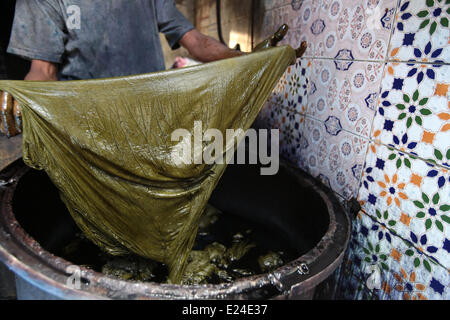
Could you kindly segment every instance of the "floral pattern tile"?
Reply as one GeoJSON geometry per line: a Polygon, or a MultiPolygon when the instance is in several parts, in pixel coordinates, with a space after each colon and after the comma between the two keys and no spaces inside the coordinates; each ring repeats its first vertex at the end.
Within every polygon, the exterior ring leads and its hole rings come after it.
{"type": "Polygon", "coordinates": [[[301,135],[301,128],[304,123],[305,116],[297,112],[296,108],[288,108],[284,106],[284,94],[282,91],[281,96],[274,91],[272,98],[266,104],[254,125],[254,127],[258,128],[279,129],[279,151],[281,156],[293,162],[296,162],[297,151],[299,150],[302,136],[301,135]]]}
{"type": "Polygon", "coordinates": [[[340,281],[338,285],[338,290],[336,294],[335,299],[340,300],[378,300],[378,297],[373,294],[366,286],[366,285],[357,278],[351,273],[345,273],[345,271],[341,272],[344,277],[340,278],[340,281]]]}
{"type": "Polygon", "coordinates": [[[302,127],[297,155],[297,162],[299,166],[307,171],[312,175],[319,178],[322,182],[347,200],[356,196],[367,146],[369,140],[341,130],[336,136],[329,134],[325,123],[308,117],[306,117],[302,127]]]}
{"type": "Polygon", "coordinates": [[[358,197],[365,211],[380,222],[385,227],[390,229],[404,239],[411,241],[419,250],[444,266],[450,268],[450,178],[448,170],[425,162],[419,159],[415,159],[385,146],[372,143],[369,148],[363,173],[358,197]]]}
{"type": "Polygon", "coordinates": [[[306,114],[308,103],[308,94],[312,68],[314,64],[313,60],[309,59],[298,59],[295,65],[288,68],[286,73],[285,86],[282,90],[284,94],[285,102],[283,106],[288,109],[290,113],[295,112],[302,114],[306,114]]]}
{"type": "Polygon", "coordinates": [[[258,116],[257,121],[256,119],[257,126],[269,129],[280,129],[285,121],[285,114],[283,113],[283,109],[284,99],[282,94],[273,93],[270,99],[266,103],[262,110],[258,116]]]}
{"type": "MultiPolygon", "coordinates": [[[[366,279],[362,279],[358,278],[359,272],[357,272],[355,274],[353,257],[354,255],[352,250],[349,247],[346,252],[342,263],[335,273],[335,277],[337,283],[335,289],[335,299],[340,300],[378,300],[378,296],[373,293],[366,285],[366,279]]],[[[353,226],[352,234],[353,235],[351,239],[354,243],[355,236],[354,236],[357,232],[353,226]]]]}
{"type": "Polygon", "coordinates": [[[360,1],[356,2],[352,0],[323,0],[321,3],[319,17],[311,24],[311,31],[317,38],[313,54],[314,57],[324,57],[338,59],[349,59],[383,61],[386,56],[396,8],[396,1],[382,0],[374,0],[360,1]]]}
{"type": "Polygon", "coordinates": [[[399,7],[395,23],[395,30],[392,37],[389,58],[393,60],[441,63],[450,63],[450,46],[448,45],[450,33],[449,25],[450,11],[450,1],[446,0],[402,0],[399,7]]]}
{"type": "Polygon", "coordinates": [[[415,64],[388,63],[383,79],[381,89],[381,99],[373,126],[373,138],[382,143],[393,147],[402,152],[406,152],[431,162],[450,167],[450,115],[449,92],[450,80],[448,76],[450,72],[450,66],[446,65],[433,66],[429,65],[422,67],[415,64]]]}
{"type": "MultiPolygon", "coordinates": [[[[282,125],[282,127],[280,130],[280,153],[284,158],[289,160],[294,163],[296,162],[297,158],[297,154],[300,148],[303,141],[302,131],[302,127],[305,121],[305,116],[296,113],[290,116],[285,116],[285,121],[282,125]]],[[[287,110],[283,110],[284,113],[287,110]]]]}
{"type": "Polygon", "coordinates": [[[265,128],[280,128],[280,153],[333,189],[341,200],[357,196],[363,208],[353,226],[349,247],[343,264],[336,273],[338,299],[400,299],[407,300],[450,299],[450,102],[449,57],[450,53],[448,24],[450,0],[366,0],[358,2],[347,0],[306,0],[287,2],[270,10],[270,18],[266,18],[268,35],[283,23],[288,23],[291,28],[284,42],[295,47],[303,40],[308,41],[308,49],[305,56],[286,72],[259,117],[265,128]],[[381,289],[372,288],[368,281],[373,264],[381,270],[381,289]]]}
{"type": "Polygon", "coordinates": [[[349,251],[352,273],[366,284],[371,282],[369,277],[373,276],[374,265],[380,272],[380,289],[374,288],[373,292],[381,299],[408,300],[435,300],[450,299],[450,274],[448,269],[435,262],[420,251],[413,242],[403,239],[392,233],[385,226],[361,211],[358,217],[358,223],[353,224],[351,244],[349,251]]]}
{"type": "Polygon", "coordinates": [[[306,114],[309,83],[310,74],[313,62],[308,59],[298,59],[295,65],[289,67],[280,80],[260,113],[256,122],[258,126],[265,127],[271,127],[276,122],[284,121],[288,118],[293,118],[297,114],[306,114]]]}
{"type": "Polygon", "coordinates": [[[328,133],[335,135],[342,129],[368,138],[370,135],[371,127],[379,94],[383,65],[376,62],[370,63],[366,62],[334,61],[329,60],[315,59],[312,68],[308,98],[307,114],[317,119],[325,122],[330,129],[328,133]]]}

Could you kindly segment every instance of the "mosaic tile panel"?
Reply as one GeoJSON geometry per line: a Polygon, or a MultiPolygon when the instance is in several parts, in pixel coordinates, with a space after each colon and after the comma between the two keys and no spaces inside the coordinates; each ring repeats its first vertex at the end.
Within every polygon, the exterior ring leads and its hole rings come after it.
{"type": "Polygon", "coordinates": [[[340,300],[378,300],[378,296],[374,294],[371,290],[369,290],[365,282],[356,276],[353,269],[353,253],[351,250],[347,250],[342,265],[335,271],[335,279],[337,279],[337,282],[335,295],[335,299],[340,300]]]}
{"type": "Polygon", "coordinates": [[[280,154],[285,158],[289,160],[294,163],[297,161],[297,155],[300,149],[303,142],[302,128],[305,122],[305,116],[295,113],[286,116],[286,110],[287,109],[283,110],[285,120],[280,129],[280,154]]]}
{"type": "Polygon", "coordinates": [[[289,110],[290,113],[295,112],[303,114],[306,114],[306,110],[308,105],[308,92],[310,83],[312,67],[314,62],[310,59],[298,59],[295,65],[288,68],[285,79],[278,86],[274,93],[283,96],[284,100],[283,107],[289,110]]]}
{"type": "Polygon", "coordinates": [[[450,243],[449,239],[450,229],[450,178],[448,170],[427,163],[419,159],[415,159],[384,146],[372,143],[367,154],[366,162],[363,172],[359,197],[365,211],[401,237],[414,243],[421,251],[448,268],[450,267],[450,243]]]}
{"type": "Polygon", "coordinates": [[[272,103],[268,103],[264,111],[264,117],[261,113],[256,125],[257,127],[261,128],[278,129],[280,141],[279,147],[280,155],[285,158],[295,163],[297,158],[297,154],[303,140],[301,129],[304,124],[305,117],[294,110],[282,107],[282,106],[272,103]]]}
{"type": "MultiPolygon", "coordinates": [[[[275,24],[289,23],[291,30],[284,42],[296,47],[303,40],[307,40],[309,45],[305,57],[287,72],[264,109],[261,117],[268,127],[280,128],[281,153],[335,191],[341,200],[357,195],[364,208],[353,225],[352,236],[344,263],[336,274],[338,280],[337,299],[449,299],[450,235],[450,102],[449,84],[450,30],[448,26],[450,0],[366,0],[362,1],[342,0],[306,0],[293,2],[271,10],[268,22],[275,24]],[[373,275],[373,264],[380,270],[381,288],[375,288],[369,278],[373,275]]],[[[269,34],[276,28],[268,23],[269,34]]]]}
{"type": "Polygon", "coordinates": [[[420,66],[415,64],[389,63],[383,78],[381,90],[381,101],[373,127],[373,138],[380,142],[391,146],[403,152],[407,152],[428,161],[449,167],[450,163],[450,112],[449,93],[450,79],[448,75],[450,71],[450,66],[446,65],[431,66],[433,65],[420,66]]]}
{"type": "Polygon", "coordinates": [[[449,25],[450,11],[450,1],[446,0],[402,0],[399,8],[395,25],[395,30],[391,41],[389,58],[393,60],[442,63],[450,63],[450,46],[448,45],[450,33],[449,25]]]}
{"type": "Polygon", "coordinates": [[[312,60],[304,59],[298,59],[295,65],[288,67],[287,71],[285,72],[260,113],[257,120],[257,125],[264,127],[264,123],[269,127],[271,127],[274,120],[285,108],[284,115],[287,117],[292,117],[295,113],[306,114],[307,103],[310,74],[311,74],[312,60]]]}
{"type": "Polygon", "coordinates": [[[371,291],[381,299],[408,300],[441,300],[450,298],[450,275],[449,270],[436,263],[422,252],[410,241],[405,240],[393,234],[381,224],[361,211],[358,217],[358,223],[353,224],[352,243],[349,249],[352,273],[369,286],[375,286],[371,291]]]}

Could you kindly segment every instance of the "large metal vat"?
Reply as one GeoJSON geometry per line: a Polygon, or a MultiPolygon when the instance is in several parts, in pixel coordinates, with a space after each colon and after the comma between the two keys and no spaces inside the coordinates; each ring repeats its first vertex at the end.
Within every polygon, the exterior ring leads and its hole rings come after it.
{"type": "Polygon", "coordinates": [[[71,219],[60,200],[57,192],[45,173],[32,170],[24,165],[23,160],[18,160],[0,172],[0,180],[4,184],[0,188],[0,259],[16,274],[18,299],[309,299],[313,297],[316,287],[332,274],[341,262],[349,239],[350,223],[348,216],[332,192],[307,174],[300,170],[283,163],[278,174],[274,176],[261,176],[258,165],[231,165],[227,170],[211,199],[211,203],[225,212],[230,212],[276,229],[286,236],[287,240],[302,253],[298,258],[270,273],[244,278],[229,284],[188,286],[136,282],[119,280],[80,266],[82,287],[78,290],[66,285],[72,263],[50,253],[51,248],[62,245],[73,231],[71,219]]]}

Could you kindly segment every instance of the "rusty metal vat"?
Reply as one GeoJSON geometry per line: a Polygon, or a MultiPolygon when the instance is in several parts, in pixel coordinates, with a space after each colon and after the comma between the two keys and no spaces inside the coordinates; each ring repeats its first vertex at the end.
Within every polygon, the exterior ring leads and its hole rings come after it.
{"type": "Polygon", "coordinates": [[[283,162],[278,174],[274,176],[259,176],[259,166],[251,165],[229,166],[210,202],[217,207],[277,228],[304,254],[272,272],[241,279],[231,283],[212,285],[184,286],[119,280],[80,266],[81,274],[81,288],[77,290],[67,285],[68,269],[72,263],[54,255],[44,248],[53,245],[63,242],[70,225],[69,217],[60,215],[58,207],[50,204],[60,202],[56,190],[49,192],[51,184],[45,174],[27,168],[20,159],[0,172],[0,258],[16,275],[17,293],[18,299],[311,299],[317,286],[330,276],[341,263],[349,239],[350,221],[345,211],[333,193],[307,174],[283,162]],[[40,226],[32,217],[38,215],[44,225],[40,226]],[[48,239],[40,243],[35,238],[48,239]]]}

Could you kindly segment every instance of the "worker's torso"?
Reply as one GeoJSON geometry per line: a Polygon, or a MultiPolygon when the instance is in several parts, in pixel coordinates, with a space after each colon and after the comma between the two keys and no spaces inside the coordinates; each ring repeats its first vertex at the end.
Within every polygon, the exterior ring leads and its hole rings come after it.
{"type": "Polygon", "coordinates": [[[80,0],[55,0],[60,6],[55,6],[66,22],[68,38],[65,47],[66,51],[60,73],[60,77],[64,80],[98,78],[146,73],[163,70],[165,66],[159,35],[154,1],[144,0],[112,0],[102,1],[80,0]]]}

